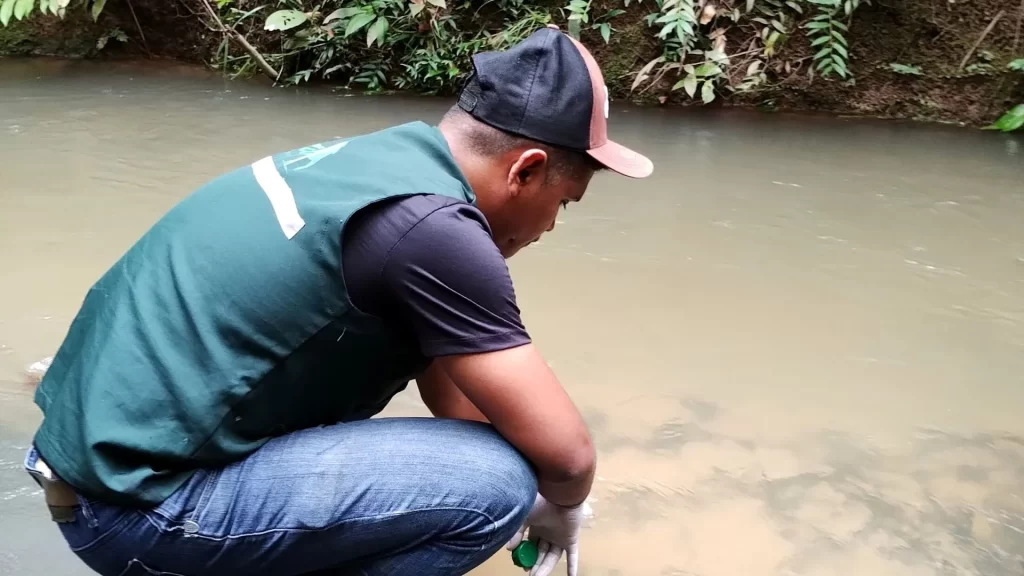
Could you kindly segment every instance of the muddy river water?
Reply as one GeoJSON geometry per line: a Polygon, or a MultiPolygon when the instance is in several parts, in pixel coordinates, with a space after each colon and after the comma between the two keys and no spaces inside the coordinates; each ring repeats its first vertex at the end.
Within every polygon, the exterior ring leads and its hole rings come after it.
{"type": "MultiPolygon", "coordinates": [[[[1024,139],[947,127],[772,115],[636,109],[612,103],[612,135],[650,154],[656,165],[654,177],[638,182],[600,174],[583,202],[564,212],[556,230],[509,262],[527,327],[589,421],[599,447],[599,474],[583,542],[582,574],[591,576],[1020,575],[1024,567],[1024,139]]],[[[167,66],[1,61],[0,77],[0,574],[85,575],[47,518],[41,496],[20,469],[20,457],[39,418],[24,367],[54,352],[89,286],[168,208],[204,181],[269,153],[417,119],[436,121],[449,103],[444,100],[348,96],[325,89],[287,90],[219,79],[199,70],[167,66]]],[[[386,415],[426,414],[414,392],[398,396],[386,415]]],[[[504,552],[476,572],[482,576],[517,573],[504,552]]]]}

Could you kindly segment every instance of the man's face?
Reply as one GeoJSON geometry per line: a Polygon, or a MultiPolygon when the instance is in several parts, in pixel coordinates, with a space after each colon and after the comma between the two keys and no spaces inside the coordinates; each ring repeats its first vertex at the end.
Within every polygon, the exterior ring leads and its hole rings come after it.
{"type": "Polygon", "coordinates": [[[551,174],[546,154],[539,150],[530,150],[525,152],[509,171],[506,184],[508,193],[502,206],[488,218],[495,241],[505,258],[509,258],[524,247],[540,239],[543,234],[554,229],[559,209],[582,198],[593,175],[593,171],[585,170],[583,175],[551,174]]]}

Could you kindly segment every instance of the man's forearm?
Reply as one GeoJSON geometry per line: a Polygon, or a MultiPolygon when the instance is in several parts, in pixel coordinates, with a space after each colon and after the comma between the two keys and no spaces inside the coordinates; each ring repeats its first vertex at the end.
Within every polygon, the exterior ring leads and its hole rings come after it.
{"type": "Polygon", "coordinates": [[[436,364],[432,364],[418,381],[418,386],[421,398],[434,416],[438,418],[459,419],[489,423],[488,419],[479,410],[455,385],[447,375],[436,364]]]}

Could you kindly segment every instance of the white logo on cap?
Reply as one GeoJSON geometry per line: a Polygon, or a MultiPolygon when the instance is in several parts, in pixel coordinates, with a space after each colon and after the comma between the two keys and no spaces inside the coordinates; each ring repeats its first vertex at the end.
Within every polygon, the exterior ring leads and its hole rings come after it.
{"type": "Polygon", "coordinates": [[[604,105],[604,113],[605,119],[609,119],[609,94],[606,84],[604,87],[605,96],[604,105]]]}

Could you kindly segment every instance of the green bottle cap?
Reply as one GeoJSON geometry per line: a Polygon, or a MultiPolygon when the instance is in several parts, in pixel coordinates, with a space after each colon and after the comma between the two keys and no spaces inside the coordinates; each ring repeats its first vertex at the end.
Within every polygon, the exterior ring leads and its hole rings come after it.
{"type": "Polygon", "coordinates": [[[512,552],[512,558],[513,562],[517,567],[526,568],[532,568],[536,563],[538,559],[538,550],[536,545],[532,542],[528,540],[523,540],[512,552]]]}

